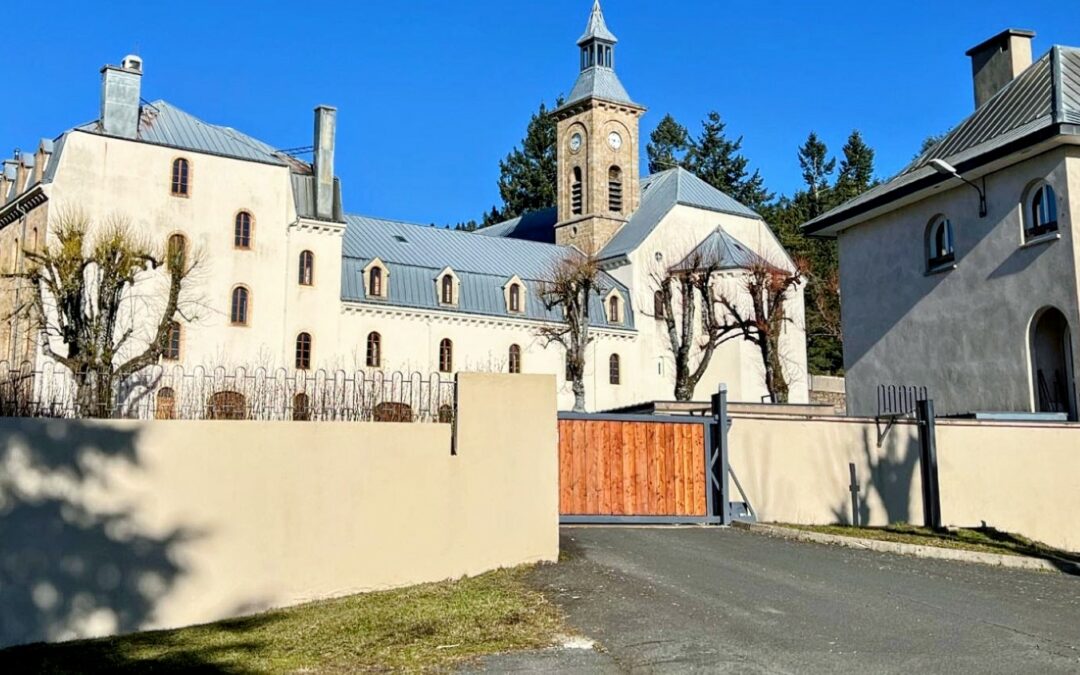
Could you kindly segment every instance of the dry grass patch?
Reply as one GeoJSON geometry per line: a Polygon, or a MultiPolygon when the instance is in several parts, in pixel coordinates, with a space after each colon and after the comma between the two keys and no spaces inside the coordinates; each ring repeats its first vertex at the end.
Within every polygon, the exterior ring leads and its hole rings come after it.
{"type": "Polygon", "coordinates": [[[318,672],[442,669],[469,658],[497,652],[548,646],[561,625],[557,609],[524,582],[528,567],[493,572],[476,577],[328,600],[242,618],[175,630],[149,632],[114,638],[49,645],[32,645],[0,651],[0,672],[268,672],[318,672]]]}

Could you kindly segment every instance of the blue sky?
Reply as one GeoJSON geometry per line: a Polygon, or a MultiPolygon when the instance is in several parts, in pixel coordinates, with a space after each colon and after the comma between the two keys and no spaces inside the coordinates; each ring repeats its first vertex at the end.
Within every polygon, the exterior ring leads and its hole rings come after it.
{"type": "MultiPolygon", "coordinates": [[[[497,201],[498,162],[522,136],[528,118],[540,102],[569,91],[577,74],[576,40],[584,26],[592,0],[512,0],[280,3],[207,2],[188,0],[183,3],[116,3],[90,12],[86,3],[50,2],[48,12],[19,12],[18,23],[9,26],[3,82],[7,97],[0,118],[0,148],[33,147],[37,140],[98,117],[99,67],[135,50],[145,59],[144,98],[163,98],[207,121],[235,127],[281,148],[311,144],[312,107],[323,102],[339,106],[337,167],[348,211],[420,222],[451,223],[476,217],[497,201]]],[[[693,130],[710,109],[720,111],[731,133],[744,136],[744,151],[774,191],[792,192],[801,181],[794,153],[809,131],[816,130],[836,153],[852,128],[859,128],[878,154],[878,174],[888,176],[909,161],[926,135],[948,129],[971,111],[973,104],[966,49],[1008,26],[1036,30],[1036,59],[1054,43],[1080,45],[1080,12],[1068,2],[758,2],[605,0],[607,23],[619,38],[616,67],[631,96],[650,109],[643,121],[644,137],[668,111],[693,130]]]]}

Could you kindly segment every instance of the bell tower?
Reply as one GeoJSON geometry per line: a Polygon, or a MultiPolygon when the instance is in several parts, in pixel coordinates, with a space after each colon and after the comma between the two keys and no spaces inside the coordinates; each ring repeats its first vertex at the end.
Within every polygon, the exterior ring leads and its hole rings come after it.
{"type": "Polygon", "coordinates": [[[615,73],[615,47],[617,40],[607,26],[598,0],[594,2],[585,32],[578,41],[580,64],[579,76],[566,102],[552,113],[557,120],[558,220],[556,226],[556,243],[564,245],[572,245],[589,254],[598,253],[627,221],[640,204],[639,171],[639,119],[646,109],[632,101],[615,73]]]}

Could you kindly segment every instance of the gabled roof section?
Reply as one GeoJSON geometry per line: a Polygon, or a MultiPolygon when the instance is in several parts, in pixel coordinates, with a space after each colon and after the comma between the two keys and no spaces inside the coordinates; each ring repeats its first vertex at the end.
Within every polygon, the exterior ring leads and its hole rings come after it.
{"type": "Polygon", "coordinates": [[[726,232],[722,227],[718,226],[674,268],[678,270],[687,270],[702,266],[714,267],[718,271],[741,269],[749,269],[757,265],[768,265],[764,259],[736,238],[726,232]]]}
{"type": "Polygon", "coordinates": [[[631,105],[637,107],[642,107],[632,100],[613,69],[599,66],[595,66],[583,70],[579,75],[572,90],[562,107],[593,97],[609,101],[631,105]]]}
{"type": "Polygon", "coordinates": [[[605,21],[599,0],[594,0],[592,8],[585,31],[576,44],[583,45],[594,39],[604,40],[613,44],[617,42],[617,38],[608,28],[605,21]]]}
{"type": "Polygon", "coordinates": [[[754,219],[761,219],[758,214],[723,192],[713,187],[689,171],[680,167],[649,175],[641,181],[641,206],[631,216],[627,224],[622,227],[600,253],[600,259],[607,260],[626,255],[638,247],[668,213],[677,205],[682,205],[754,219]]]}
{"type": "Polygon", "coordinates": [[[505,237],[553,244],[555,240],[554,233],[554,226],[557,221],[557,209],[553,207],[526,213],[513,219],[477,230],[473,233],[495,237],[505,237]]]}
{"type": "Polygon", "coordinates": [[[944,159],[963,172],[1031,144],[1058,134],[1076,134],[1074,130],[1059,125],[1080,124],[1080,48],[1056,46],[1020,74],[951,131],[944,138],[890,180],[802,225],[807,233],[833,234],[849,220],[868,211],[886,206],[894,200],[948,180],[928,166],[931,159],[944,159]]]}
{"type": "MultiPolygon", "coordinates": [[[[484,237],[465,232],[355,215],[347,215],[343,244],[342,299],[346,301],[365,302],[362,269],[374,258],[379,258],[388,269],[392,279],[388,285],[389,297],[380,303],[406,307],[548,321],[562,321],[560,312],[546,309],[543,302],[542,285],[558,262],[568,255],[581,255],[573,248],[503,237],[484,237]],[[459,304],[452,308],[440,305],[430,281],[446,268],[451,268],[460,281],[459,304]],[[524,313],[509,313],[503,293],[507,280],[517,275],[526,287],[524,313]]],[[[590,302],[590,315],[594,326],[608,327],[600,296],[594,295],[590,302]]],[[[626,287],[604,272],[601,283],[604,289],[616,287],[628,298],[626,287]]],[[[619,329],[633,329],[633,311],[628,308],[625,322],[609,327],[619,329]]]]}
{"type": "MultiPolygon", "coordinates": [[[[141,106],[137,140],[148,143],[221,156],[278,165],[294,165],[297,160],[287,158],[272,146],[229,127],[214,125],[203,121],[163,100],[159,100],[141,106]]],[[[99,122],[95,121],[76,128],[82,132],[101,133],[99,122]]]]}

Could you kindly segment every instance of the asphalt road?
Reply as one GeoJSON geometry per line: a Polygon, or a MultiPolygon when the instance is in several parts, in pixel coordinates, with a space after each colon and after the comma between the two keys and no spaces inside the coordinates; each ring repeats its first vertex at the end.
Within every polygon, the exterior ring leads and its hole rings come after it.
{"type": "Polygon", "coordinates": [[[1080,672],[1080,577],[921,559],[784,540],[738,530],[688,527],[675,529],[563,528],[564,562],[538,568],[533,579],[564,610],[572,627],[598,641],[606,653],[590,657],[564,650],[488,664],[491,670],[533,670],[651,672],[694,671],[754,673],[1030,673],[1080,672]]]}

